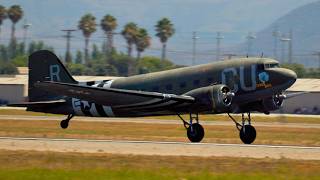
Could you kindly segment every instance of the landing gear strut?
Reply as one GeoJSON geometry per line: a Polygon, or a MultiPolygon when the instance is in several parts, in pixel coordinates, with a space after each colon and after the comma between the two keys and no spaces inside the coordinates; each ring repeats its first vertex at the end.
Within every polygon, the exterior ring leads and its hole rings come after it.
{"type": "Polygon", "coordinates": [[[251,125],[251,118],[250,113],[251,112],[247,113],[247,117],[246,118],[244,112],[242,115],[242,124],[238,123],[228,112],[228,115],[231,119],[236,125],[236,127],[239,131],[239,135],[242,142],[246,144],[250,144],[253,143],[256,138],[256,132],[255,128],[251,125]]]}
{"type": "Polygon", "coordinates": [[[190,121],[189,123],[187,122],[178,114],[178,117],[183,121],[184,127],[185,127],[187,131],[187,135],[188,139],[192,142],[199,142],[203,139],[204,135],[204,128],[199,124],[199,120],[198,115],[197,113],[194,117],[192,113],[190,113],[190,121]],[[197,121],[195,122],[197,123],[193,123],[193,120],[197,121]]]}
{"type": "Polygon", "coordinates": [[[69,122],[74,116],[73,114],[69,114],[67,118],[66,119],[61,121],[60,124],[61,128],[64,129],[68,128],[69,122]]]}

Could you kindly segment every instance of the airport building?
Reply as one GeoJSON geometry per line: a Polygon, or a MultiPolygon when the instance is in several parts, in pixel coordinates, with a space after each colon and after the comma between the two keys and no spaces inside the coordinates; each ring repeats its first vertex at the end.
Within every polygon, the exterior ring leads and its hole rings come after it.
{"type": "MultiPolygon", "coordinates": [[[[298,79],[294,85],[289,89],[288,88],[288,93],[303,92],[310,92],[305,94],[298,96],[285,100],[284,108],[278,112],[285,113],[308,114],[320,114],[320,79],[298,79]]],[[[14,103],[18,102],[22,102],[27,100],[28,84],[28,74],[20,74],[22,75],[4,76],[0,76],[0,104],[14,103]]],[[[74,76],[75,79],[82,82],[89,81],[96,81],[109,79],[113,79],[116,77],[92,76],[74,76]]]]}

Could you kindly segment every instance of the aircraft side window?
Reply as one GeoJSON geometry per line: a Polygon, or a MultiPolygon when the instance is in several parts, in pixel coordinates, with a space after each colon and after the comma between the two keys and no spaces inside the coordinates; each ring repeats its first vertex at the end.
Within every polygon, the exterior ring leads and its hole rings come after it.
{"type": "Polygon", "coordinates": [[[194,86],[199,86],[200,84],[200,80],[194,80],[193,83],[194,86]]]}
{"type": "Polygon", "coordinates": [[[186,82],[181,82],[180,84],[180,88],[185,88],[186,86],[186,82]]]}
{"type": "Polygon", "coordinates": [[[167,84],[166,86],[166,90],[172,90],[173,89],[172,84],[167,84]]]}
{"type": "Polygon", "coordinates": [[[265,69],[265,65],[263,64],[258,64],[257,66],[257,70],[264,70],[265,69]]]}
{"type": "Polygon", "coordinates": [[[264,65],[265,69],[274,68],[279,68],[280,67],[278,63],[269,63],[271,64],[266,64],[264,65]]]}

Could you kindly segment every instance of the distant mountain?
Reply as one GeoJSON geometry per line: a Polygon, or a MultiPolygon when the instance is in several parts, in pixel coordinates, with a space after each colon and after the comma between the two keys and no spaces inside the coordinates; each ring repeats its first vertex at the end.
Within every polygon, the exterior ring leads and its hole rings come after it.
{"type": "MultiPolygon", "coordinates": [[[[197,63],[205,63],[215,59],[216,39],[216,32],[221,31],[224,37],[222,44],[223,49],[223,53],[228,53],[230,45],[242,43],[248,31],[257,32],[292,10],[307,3],[313,2],[316,0],[265,0],[261,1],[253,0],[151,0],[1,0],[0,4],[8,7],[14,4],[20,4],[25,12],[25,17],[32,25],[29,32],[29,40],[42,40],[49,44],[53,45],[58,53],[63,54],[65,47],[65,41],[61,36],[64,34],[59,30],[67,28],[76,28],[79,18],[86,13],[91,13],[97,17],[97,24],[105,14],[113,14],[118,20],[119,27],[116,31],[120,31],[124,24],[131,21],[135,22],[140,26],[146,28],[153,37],[152,48],[146,51],[145,54],[160,56],[160,44],[157,38],[153,36],[155,23],[162,17],[167,17],[171,19],[176,29],[176,33],[173,38],[169,40],[168,47],[168,57],[179,64],[190,64],[192,56],[192,32],[197,30],[197,55],[197,63]]],[[[2,27],[2,32],[0,35],[0,43],[6,43],[10,34],[11,22],[7,19],[2,27]]],[[[72,50],[75,51],[83,48],[83,38],[80,32],[76,32],[72,41],[72,50]]],[[[104,36],[99,27],[99,30],[92,36],[92,43],[100,43],[104,40],[104,36]]],[[[121,36],[117,36],[115,42],[117,48],[124,51],[126,46],[125,42],[121,36]]],[[[17,24],[17,36],[21,38],[23,34],[21,28],[23,20],[17,24]]]]}
{"type": "MultiPolygon", "coordinates": [[[[274,56],[274,36],[272,36],[273,32],[279,31],[281,39],[283,34],[285,39],[289,39],[289,33],[292,29],[293,61],[305,64],[305,65],[310,66],[318,65],[318,58],[312,55],[314,53],[320,50],[320,20],[319,22],[320,14],[320,1],[308,4],[293,10],[287,14],[280,18],[263,30],[256,34],[256,38],[253,45],[254,46],[253,51],[256,53],[260,53],[262,52],[268,56],[274,56]]],[[[282,53],[283,52],[282,48],[284,47],[285,57],[285,61],[289,60],[288,59],[288,43],[284,44],[280,41],[278,41],[278,59],[282,60],[281,59],[282,53]]],[[[244,44],[244,48],[241,48],[244,50],[246,46],[244,44]]]]}

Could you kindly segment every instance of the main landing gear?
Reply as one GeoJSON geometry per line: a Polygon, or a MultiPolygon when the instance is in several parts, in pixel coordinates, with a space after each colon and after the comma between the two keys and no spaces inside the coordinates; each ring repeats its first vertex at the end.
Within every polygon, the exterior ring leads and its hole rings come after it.
{"type": "Polygon", "coordinates": [[[179,118],[183,121],[184,127],[185,127],[187,131],[187,135],[188,139],[192,142],[199,142],[203,139],[204,135],[204,128],[199,124],[199,120],[198,115],[197,113],[194,117],[191,112],[190,114],[190,118],[189,123],[187,122],[178,114],[179,118]],[[193,123],[193,120],[197,121],[195,122],[197,123],[193,123]]]}
{"type": "Polygon", "coordinates": [[[253,143],[256,138],[256,132],[255,128],[251,125],[251,118],[250,113],[251,112],[247,113],[247,117],[246,118],[244,114],[242,114],[242,124],[238,123],[228,112],[228,115],[231,119],[236,125],[236,127],[239,131],[239,136],[243,143],[248,144],[249,144],[253,143]]]}
{"type": "Polygon", "coordinates": [[[74,116],[74,114],[69,114],[67,118],[66,119],[61,121],[60,124],[61,128],[64,129],[68,128],[69,122],[74,116]]]}

